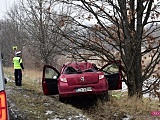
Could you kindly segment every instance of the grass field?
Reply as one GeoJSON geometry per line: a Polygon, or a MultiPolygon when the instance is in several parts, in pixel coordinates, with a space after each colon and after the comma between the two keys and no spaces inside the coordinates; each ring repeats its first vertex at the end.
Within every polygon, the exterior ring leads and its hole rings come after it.
{"type": "MultiPolygon", "coordinates": [[[[82,109],[82,110],[84,113],[85,114],[94,120],[120,120],[123,118],[130,118],[130,120],[152,120],[157,119],[155,120],[160,120],[160,116],[158,117],[151,116],[151,112],[154,111],[160,111],[160,102],[159,104],[158,100],[151,100],[147,98],[144,98],[141,100],[134,97],[132,98],[128,98],[126,92],[114,91],[110,91],[111,97],[110,101],[108,102],[97,101],[95,105],[91,106],[92,107],[82,109]]],[[[25,70],[23,73],[23,84],[22,89],[35,92],[33,93],[35,94],[39,94],[43,96],[42,91],[41,82],[42,76],[42,72],[31,70],[25,70]]],[[[14,82],[14,78],[13,74],[14,70],[11,68],[4,68],[4,71],[5,75],[8,79],[9,80],[7,84],[9,86],[15,86],[13,82],[14,82]]],[[[15,102],[18,101],[20,101],[22,105],[25,104],[23,105],[27,104],[26,103],[25,99],[23,102],[24,96],[16,95],[18,96],[14,95],[15,102]]],[[[44,109],[44,107],[42,103],[44,100],[44,98],[39,100],[41,102],[39,103],[33,97],[32,99],[34,100],[29,103],[33,102],[32,104],[41,104],[39,107],[39,109],[44,109]]],[[[39,112],[41,111],[37,109],[35,112],[39,112]]],[[[25,109],[25,107],[24,105],[21,109],[25,109]]],[[[27,108],[31,111],[34,111],[30,109],[32,108],[27,108]]],[[[45,100],[47,99],[45,96],[45,100]]],[[[60,104],[62,103],[58,103],[56,104],[60,104]]]]}

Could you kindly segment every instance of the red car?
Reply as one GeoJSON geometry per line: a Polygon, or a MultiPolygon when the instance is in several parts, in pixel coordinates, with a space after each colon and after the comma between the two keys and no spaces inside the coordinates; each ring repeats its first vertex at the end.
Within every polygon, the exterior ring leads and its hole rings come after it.
{"type": "Polygon", "coordinates": [[[97,68],[95,64],[88,62],[73,62],[65,64],[61,69],[60,72],[58,70],[51,66],[47,65],[44,66],[43,70],[43,74],[42,83],[43,93],[46,95],[54,95],[59,93],[59,96],[60,100],[64,100],[65,98],[73,96],[90,95],[96,95],[100,96],[105,94],[108,93],[108,90],[117,90],[122,88],[121,72],[120,65],[116,66],[115,62],[120,64],[120,61],[117,61],[109,63],[101,68],[102,69],[97,68]]]}

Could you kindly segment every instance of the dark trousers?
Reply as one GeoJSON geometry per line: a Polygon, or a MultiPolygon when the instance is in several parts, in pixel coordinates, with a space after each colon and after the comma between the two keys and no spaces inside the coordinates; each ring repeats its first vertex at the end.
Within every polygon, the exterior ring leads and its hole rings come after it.
{"type": "Polygon", "coordinates": [[[22,86],[22,70],[20,69],[15,69],[14,75],[15,77],[15,85],[18,86],[22,86]]]}

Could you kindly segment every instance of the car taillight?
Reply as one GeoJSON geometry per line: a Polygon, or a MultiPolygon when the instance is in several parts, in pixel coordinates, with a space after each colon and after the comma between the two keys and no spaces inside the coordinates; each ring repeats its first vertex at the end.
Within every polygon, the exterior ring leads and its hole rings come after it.
{"type": "Polygon", "coordinates": [[[63,82],[67,82],[67,79],[65,78],[61,78],[59,79],[63,82]]]}
{"type": "Polygon", "coordinates": [[[104,78],[104,75],[99,75],[99,80],[100,80],[104,78]]]}
{"type": "Polygon", "coordinates": [[[0,120],[8,120],[8,113],[7,106],[6,93],[3,91],[1,91],[0,94],[0,120]]]}

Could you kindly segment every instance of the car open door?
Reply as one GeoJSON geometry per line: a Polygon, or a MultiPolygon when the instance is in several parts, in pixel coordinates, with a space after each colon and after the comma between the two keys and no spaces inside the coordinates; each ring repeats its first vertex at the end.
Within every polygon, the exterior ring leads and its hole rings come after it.
{"type": "Polygon", "coordinates": [[[44,95],[53,95],[58,94],[58,87],[57,82],[58,84],[57,80],[60,74],[58,70],[53,67],[48,65],[44,65],[43,70],[42,83],[42,87],[44,95]]]}
{"type": "Polygon", "coordinates": [[[109,86],[109,90],[117,90],[122,89],[122,76],[121,65],[121,61],[119,60],[117,61],[109,62],[109,63],[103,66],[100,70],[101,71],[103,71],[106,78],[108,82],[109,86]]]}

